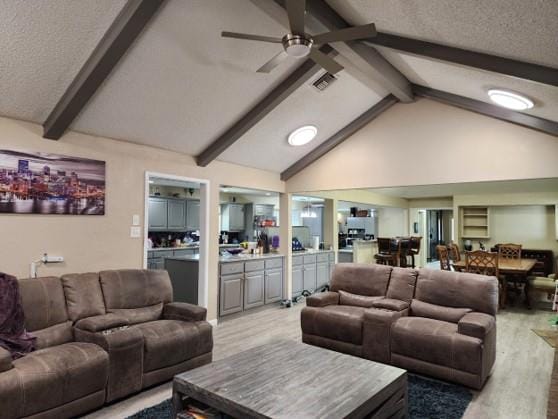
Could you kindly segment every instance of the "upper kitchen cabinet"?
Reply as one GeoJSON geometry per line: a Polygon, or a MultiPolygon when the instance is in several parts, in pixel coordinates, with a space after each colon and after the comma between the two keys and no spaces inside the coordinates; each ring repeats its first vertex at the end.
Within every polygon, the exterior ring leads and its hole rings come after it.
{"type": "Polygon", "coordinates": [[[188,200],[186,206],[187,204],[186,217],[186,230],[190,231],[200,230],[200,200],[188,200]]]}
{"type": "Polygon", "coordinates": [[[244,212],[244,204],[230,203],[228,204],[221,204],[221,231],[243,231],[245,227],[244,212]]]}
{"type": "Polygon", "coordinates": [[[184,231],[186,228],[186,201],[178,199],[169,199],[168,202],[167,212],[168,214],[167,224],[168,230],[175,230],[184,231]]]}
{"type": "Polygon", "coordinates": [[[167,230],[167,222],[168,200],[163,198],[150,197],[148,207],[149,211],[149,215],[148,224],[149,230],[167,230]]]}

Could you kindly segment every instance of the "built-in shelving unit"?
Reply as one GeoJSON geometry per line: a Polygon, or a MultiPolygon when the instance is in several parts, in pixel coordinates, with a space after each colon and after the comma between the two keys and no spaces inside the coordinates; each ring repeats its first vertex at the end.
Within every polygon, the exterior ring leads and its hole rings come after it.
{"type": "Polygon", "coordinates": [[[485,239],[490,238],[489,219],[489,207],[461,207],[461,237],[466,239],[469,238],[483,238],[485,239]]]}

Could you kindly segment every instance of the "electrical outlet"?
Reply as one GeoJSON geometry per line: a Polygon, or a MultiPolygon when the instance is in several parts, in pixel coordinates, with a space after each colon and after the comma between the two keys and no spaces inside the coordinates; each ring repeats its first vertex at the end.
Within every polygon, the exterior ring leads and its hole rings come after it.
{"type": "Polygon", "coordinates": [[[130,237],[133,238],[140,238],[141,236],[141,228],[138,226],[132,226],[130,229],[130,237]]]}

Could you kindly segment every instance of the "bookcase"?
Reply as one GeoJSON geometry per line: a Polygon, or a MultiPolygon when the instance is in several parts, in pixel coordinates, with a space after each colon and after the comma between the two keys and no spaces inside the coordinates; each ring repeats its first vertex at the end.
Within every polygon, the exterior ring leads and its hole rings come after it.
{"type": "Polygon", "coordinates": [[[461,207],[461,237],[465,239],[477,238],[490,239],[490,230],[489,226],[490,216],[489,218],[490,211],[488,207],[470,206],[472,207],[461,207]]]}

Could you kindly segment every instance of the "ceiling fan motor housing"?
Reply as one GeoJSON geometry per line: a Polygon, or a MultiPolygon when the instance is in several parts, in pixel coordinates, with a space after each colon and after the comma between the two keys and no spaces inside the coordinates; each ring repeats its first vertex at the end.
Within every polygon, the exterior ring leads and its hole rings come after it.
{"type": "Polygon", "coordinates": [[[300,58],[308,55],[309,54],[313,44],[313,39],[300,35],[286,34],[282,39],[283,46],[286,53],[290,56],[300,58]]]}

